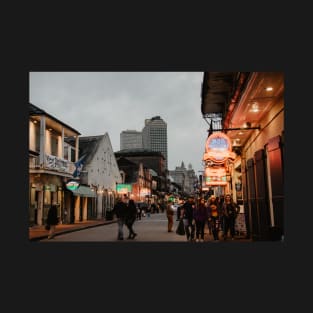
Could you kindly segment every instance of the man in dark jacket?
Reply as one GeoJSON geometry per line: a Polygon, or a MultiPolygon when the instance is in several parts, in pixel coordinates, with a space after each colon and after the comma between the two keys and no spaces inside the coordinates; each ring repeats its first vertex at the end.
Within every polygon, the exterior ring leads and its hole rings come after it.
{"type": "Polygon", "coordinates": [[[137,235],[138,234],[134,232],[133,225],[136,219],[137,211],[137,207],[133,199],[128,199],[128,201],[126,219],[125,223],[129,231],[129,234],[128,239],[134,239],[137,235]]]}
{"type": "Polygon", "coordinates": [[[56,204],[53,204],[50,208],[48,212],[46,224],[49,226],[49,232],[48,239],[50,239],[54,238],[55,231],[56,225],[57,225],[59,221],[58,217],[57,206],[56,204]]]}
{"type": "Polygon", "coordinates": [[[118,198],[116,203],[112,211],[113,215],[117,215],[116,216],[118,220],[117,222],[118,224],[118,240],[123,240],[123,225],[125,224],[127,213],[127,204],[125,199],[123,202],[122,198],[118,198]]]}
{"type": "Polygon", "coordinates": [[[193,216],[194,205],[194,201],[193,197],[189,197],[187,202],[186,202],[181,206],[180,210],[181,218],[183,218],[187,240],[194,241],[195,233],[195,222],[193,216]]]}

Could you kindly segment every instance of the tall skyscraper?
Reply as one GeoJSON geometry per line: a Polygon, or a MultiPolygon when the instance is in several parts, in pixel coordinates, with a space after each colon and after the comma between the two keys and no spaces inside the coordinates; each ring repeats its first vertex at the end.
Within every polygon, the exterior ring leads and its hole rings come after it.
{"type": "Polygon", "coordinates": [[[155,116],[150,119],[146,119],[144,128],[142,130],[143,148],[148,149],[155,151],[161,152],[165,158],[166,169],[168,169],[168,160],[167,137],[167,123],[159,116],[155,116]]]}
{"type": "Polygon", "coordinates": [[[143,145],[142,132],[141,132],[134,130],[125,130],[120,133],[120,148],[121,150],[128,149],[132,149],[143,148],[143,145]]]}

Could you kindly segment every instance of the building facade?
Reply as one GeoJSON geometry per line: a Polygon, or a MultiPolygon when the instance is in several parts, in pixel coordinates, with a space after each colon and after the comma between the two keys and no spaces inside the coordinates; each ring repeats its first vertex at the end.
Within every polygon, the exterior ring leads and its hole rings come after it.
{"type": "Polygon", "coordinates": [[[150,119],[146,119],[144,128],[142,130],[143,148],[148,149],[154,151],[160,152],[164,155],[165,161],[165,165],[166,171],[168,168],[168,162],[167,129],[167,123],[159,116],[155,116],[150,119]]]}
{"type": "Polygon", "coordinates": [[[120,133],[120,150],[128,149],[132,149],[143,148],[143,143],[142,132],[141,132],[134,130],[125,130],[120,133]]]}
{"type": "MultiPolygon", "coordinates": [[[[130,190],[127,195],[137,202],[151,202],[152,194],[152,186],[153,188],[152,180],[152,176],[148,168],[144,167],[142,162],[137,163],[133,162],[126,158],[122,157],[117,159],[118,165],[120,169],[124,174],[124,178],[123,183],[131,186],[130,190]]],[[[121,196],[126,192],[122,191],[121,196]]]]}
{"type": "Polygon", "coordinates": [[[78,160],[78,149],[79,144],[78,137],[80,133],[47,112],[34,105],[29,102],[29,197],[28,220],[30,226],[45,224],[49,208],[53,204],[57,204],[58,210],[58,215],[61,223],[63,222],[67,212],[66,207],[71,201],[71,195],[66,188],[66,182],[72,179],[75,168],[74,162],[78,160]],[[65,137],[73,138],[72,145],[65,144],[65,137]]]}
{"type": "Polygon", "coordinates": [[[130,150],[122,150],[115,153],[116,158],[119,163],[119,159],[124,158],[138,165],[142,163],[143,167],[153,171],[152,173],[156,173],[153,176],[154,185],[152,185],[152,189],[154,194],[160,194],[158,193],[165,194],[168,190],[169,184],[167,176],[167,172],[165,168],[165,159],[162,153],[154,151],[143,149],[134,149],[130,150]]]}
{"type": "Polygon", "coordinates": [[[227,190],[242,207],[244,212],[247,231],[247,237],[257,240],[271,240],[275,238],[282,239],[285,233],[284,176],[285,141],[284,134],[284,112],[285,108],[284,99],[284,73],[280,72],[205,72],[203,76],[201,110],[203,117],[210,123],[209,135],[215,132],[220,131],[227,135],[231,142],[233,151],[237,154],[235,160],[228,162],[225,167],[227,174],[227,190]],[[215,121],[221,124],[222,128],[214,127],[215,121]]]}
{"type": "Polygon", "coordinates": [[[111,210],[112,212],[116,197],[116,185],[122,182],[122,179],[119,168],[117,164],[108,133],[103,134],[105,135],[95,136],[81,136],[79,139],[79,157],[82,163],[81,173],[79,179],[82,186],[88,186],[95,192],[95,197],[91,197],[85,199],[79,196],[79,192],[77,192],[77,197],[74,208],[75,212],[75,221],[90,219],[101,219],[106,217],[111,210]]]}

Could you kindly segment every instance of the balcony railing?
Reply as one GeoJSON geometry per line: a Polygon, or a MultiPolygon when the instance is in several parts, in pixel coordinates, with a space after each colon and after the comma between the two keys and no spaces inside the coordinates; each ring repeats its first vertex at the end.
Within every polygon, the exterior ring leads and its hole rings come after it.
{"type": "Polygon", "coordinates": [[[63,173],[71,174],[75,171],[75,167],[74,163],[69,161],[52,155],[46,154],[44,156],[44,163],[40,165],[40,161],[39,156],[34,157],[30,156],[29,159],[29,168],[32,169],[37,169],[50,170],[63,173]]]}

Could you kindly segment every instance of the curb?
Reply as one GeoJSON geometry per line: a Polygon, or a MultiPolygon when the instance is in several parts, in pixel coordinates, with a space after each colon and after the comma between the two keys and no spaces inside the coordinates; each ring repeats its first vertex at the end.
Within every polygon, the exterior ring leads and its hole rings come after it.
{"type": "MultiPolygon", "coordinates": [[[[75,228],[71,229],[63,230],[55,233],[54,236],[55,237],[59,235],[66,234],[64,233],[69,233],[82,230],[85,229],[91,228],[99,226],[107,225],[110,224],[118,222],[116,220],[112,220],[112,221],[101,223],[93,225],[88,225],[75,228]]],[[[38,241],[49,238],[48,237],[48,233],[47,235],[38,236],[33,238],[29,238],[29,241],[38,241]]]]}

